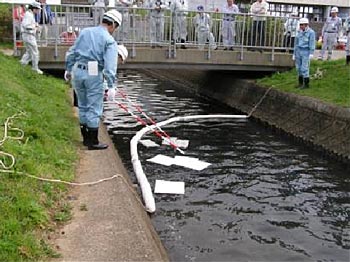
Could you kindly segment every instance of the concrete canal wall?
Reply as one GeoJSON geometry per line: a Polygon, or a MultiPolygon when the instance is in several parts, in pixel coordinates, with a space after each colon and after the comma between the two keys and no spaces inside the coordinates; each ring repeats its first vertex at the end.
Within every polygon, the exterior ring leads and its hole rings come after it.
{"type": "MultiPolygon", "coordinates": [[[[312,146],[345,162],[350,162],[350,108],[342,108],[327,104],[311,98],[282,92],[271,88],[261,103],[252,114],[254,118],[274,128],[274,130],[283,131],[304,142],[312,146]]],[[[256,85],[253,80],[248,80],[249,76],[245,79],[243,73],[236,73],[236,77],[229,72],[170,71],[147,71],[150,73],[162,76],[176,85],[181,85],[195,91],[199,94],[216,100],[248,114],[266,93],[268,89],[256,85]]]]}

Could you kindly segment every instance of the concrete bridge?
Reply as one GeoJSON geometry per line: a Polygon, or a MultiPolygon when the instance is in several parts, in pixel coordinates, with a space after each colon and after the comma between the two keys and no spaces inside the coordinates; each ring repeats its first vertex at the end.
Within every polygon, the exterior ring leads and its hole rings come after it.
{"type": "MultiPolygon", "coordinates": [[[[215,39],[216,50],[210,49],[208,44],[202,45],[198,44],[196,29],[194,25],[194,17],[198,12],[190,11],[186,12],[187,30],[186,49],[180,49],[182,43],[174,42],[173,35],[175,28],[174,22],[178,14],[166,9],[164,16],[164,38],[158,42],[150,42],[150,22],[149,9],[137,7],[119,8],[124,16],[122,26],[114,36],[117,42],[125,44],[129,51],[129,57],[126,63],[118,67],[137,69],[141,68],[164,69],[183,69],[187,68],[205,70],[266,71],[282,71],[292,68],[294,64],[290,55],[291,46],[285,46],[284,35],[284,26],[285,18],[272,16],[266,16],[263,30],[258,34],[263,35],[264,43],[254,42],[256,33],[252,26],[252,15],[243,13],[236,14],[234,23],[235,35],[235,44],[233,50],[224,50],[222,38],[222,28],[223,14],[215,12],[205,12],[210,15],[212,22],[211,31],[215,39]]],[[[50,6],[55,14],[54,24],[49,28],[49,36],[45,43],[39,40],[40,58],[40,68],[45,69],[64,69],[65,54],[70,46],[64,44],[61,34],[69,26],[81,29],[85,27],[97,25],[101,17],[94,16],[96,7],[85,5],[59,5],[61,6],[50,6]]],[[[23,54],[23,47],[20,47],[20,39],[13,39],[17,44],[15,48],[15,54],[19,55],[23,54]]]]}
{"type": "MultiPolygon", "coordinates": [[[[126,45],[129,50],[129,57],[126,63],[119,66],[118,68],[131,69],[149,68],[156,69],[184,69],[189,68],[203,70],[224,70],[247,71],[283,71],[289,69],[294,65],[290,55],[285,53],[274,53],[271,51],[256,52],[250,51],[228,51],[220,50],[204,51],[196,49],[180,49],[168,48],[134,47],[126,45]]],[[[67,46],[49,46],[45,47],[40,47],[40,68],[45,69],[64,69],[65,54],[69,47],[67,46]]],[[[19,55],[23,53],[23,48],[19,48],[19,55]]]]}

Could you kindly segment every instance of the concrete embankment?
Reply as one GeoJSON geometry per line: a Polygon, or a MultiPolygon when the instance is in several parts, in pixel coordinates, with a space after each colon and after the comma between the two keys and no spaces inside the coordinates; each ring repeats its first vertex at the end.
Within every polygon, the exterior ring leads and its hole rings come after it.
{"type": "Polygon", "coordinates": [[[152,72],[148,71],[150,73],[162,76],[168,79],[175,84],[180,84],[195,90],[198,94],[209,97],[246,113],[249,113],[265,94],[268,90],[268,92],[261,103],[252,114],[254,118],[273,127],[277,130],[283,131],[304,142],[312,146],[345,162],[350,162],[350,108],[342,108],[327,104],[315,99],[311,98],[283,92],[273,89],[269,90],[265,88],[258,86],[251,80],[242,73],[224,72],[174,71],[169,72],[163,71],[152,72]]]}

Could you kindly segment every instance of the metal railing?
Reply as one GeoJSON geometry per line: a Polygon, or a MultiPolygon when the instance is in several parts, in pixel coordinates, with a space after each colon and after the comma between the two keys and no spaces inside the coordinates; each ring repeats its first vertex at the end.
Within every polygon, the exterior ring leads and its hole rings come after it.
{"type": "MultiPolygon", "coordinates": [[[[122,43],[132,48],[132,55],[136,56],[135,48],[138,46],[151,46],[157,48],[166,47],[173,56],[176,56],[176,48],[183,44],[173,39],[173,32],[176,25],[175,18],[182,13],[173,13],[169,10],[165,10],[163,14],[159,14],[157,18],[152,17],[151,10],[146,8],[117,8],[123,15],[123,23],[114,36],[118,43],[122,43]],[[160,30],[163,30],[162,38],[155,41],[151,37],[152,31],[150,25],[152,19],[157,19],[156,23],[163,25],[160,30]]],[[[284,27],[285,17],[269,16],[259,16],[258,19],[264,21],[254,21],[257,19],[251,14],[239,13],[234,16],[233,26],[235,27],[234,50],[241,52],[241,61],[245,51],[253,51],[257,50],[262,52],[267,51],[273,54],[276,52],[284,52],[292,49],[290,40],[289,46],[285,46],[286,41],[284,41],[285,36],[284,27]]],[[[61,45],[67,44],[60,36],[62,32],[67,31],[67,27],[71,26],[79,31],[86,27],[98,25],[101,21],[105,9],[101,9],[97,7],[84,5],[59,5],[50,7],[54,15],[53,23],[49,26],[48,37],[45,41],[49,45],[55,45],[56,49],[61,45]]],[[[194,23],[195,16],[200,12],[196,12],[186,11],[185,15],[187,23],[187,38],[185,44],[186,48],[199,48],[202,46],[198,42],[197,32],[194,23]]],[[[210,30],[214,37],[215,43],[219,50],[224,48],[222,35],[223,17],[223,13],[213,12],[206,12],[210,17],[212,23],[210,30]]],[[[14,36],[15,50],[20,44],[21,39],[16,39],[16,35],[14,31],[14,36]]],[[[211,50],[206,42],[204,51],[208,53],[208,59],[210,59],[211,50]]],[[[38,40],[39,47],[43,42],[38,40]]]]}

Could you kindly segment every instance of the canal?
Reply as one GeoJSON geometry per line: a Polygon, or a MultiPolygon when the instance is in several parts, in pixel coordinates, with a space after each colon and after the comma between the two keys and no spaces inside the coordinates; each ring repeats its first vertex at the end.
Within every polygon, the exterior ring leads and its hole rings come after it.
{"type": "MultiPolygon", "coordinates": [[[[187,155],[211,163],[209,167],[201,171],[197,171],[177,166],[164,166],[146,161],[160,153],[169,156],[180,155],[168,146],[147,148],[139,144],[139,155],[145,172],[153,188],[156,179],[185,182],[185,195],[155,194],[157,211],[150,217],[168,253],[171,261],[349,261],[350,239],[350,185],[349,168],[333,160],[323,158],[320,154],[293,140],[264,127],[252,119],[244,120],[221,119],[217,120],[173,124],[164,128],[171,136],[189,140],[189,147],[185,150],[187,155]]],[[[161,81],[136,71],[120,71],[119,76],[119,85],[129,98],[158,122],[176,116],[207,114],[242,114],[233,109],[199,97],[166,81],[161,81]]],[[[134,118],[115,105],[108,104],[104,113],[108,128],[120,156],[132,179],[136,183],[130,159],[129,143],[134,134],[142,127],[134,118]]],[[[160,144],[159,138],[151,134],[144,137],[160,144]]],[[[132,104],[118,99],[131,110],[135,112],[132,104]]]]}

